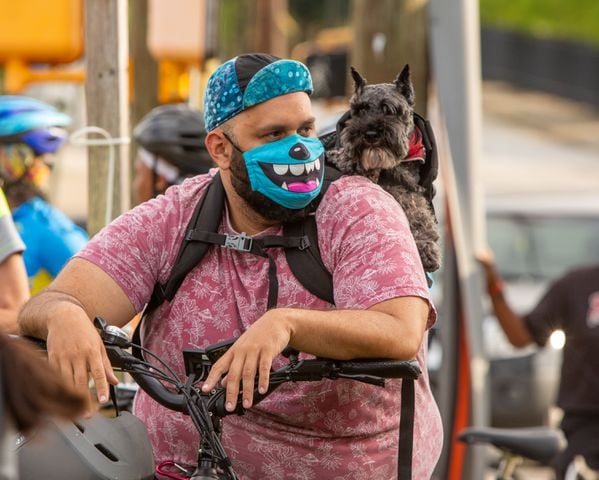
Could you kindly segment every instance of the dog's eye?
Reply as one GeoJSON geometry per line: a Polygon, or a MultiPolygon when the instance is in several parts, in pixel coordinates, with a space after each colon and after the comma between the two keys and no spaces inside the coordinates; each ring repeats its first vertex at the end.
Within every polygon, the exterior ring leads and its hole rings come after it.
{"type": "Polygon", "coordinates": [[[396,113],[395,109],[389,105],[387,104],[383,104],[382,106],[382,110],[385,115],[395,115],[396,113]]]}
{"type": "Polygon", "coordinates": [[[368,111],[369,107],[370,106],[366,105],[362,104],[363,105],[357,105],[354,109],[354,113],[358,116],[360,116],[364,114],[368,111]]]}

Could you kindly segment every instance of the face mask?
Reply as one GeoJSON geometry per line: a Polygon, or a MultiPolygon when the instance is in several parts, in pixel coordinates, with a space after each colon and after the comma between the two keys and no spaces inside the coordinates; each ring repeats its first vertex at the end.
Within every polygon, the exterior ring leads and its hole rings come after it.
{"type": "MultiPolygon", "coordinates": [[[[305,207],[320,194],[324,173],[324,147],[318,138],[306,137],[294,134],[279,140],[262,145],[242,153],[248,173],[252,190],[260,193],[275,202],[289,209],[300,209],[305,207]]],[[[231,142],[234,147],[241,152],[235,144],[231,142]]]]}

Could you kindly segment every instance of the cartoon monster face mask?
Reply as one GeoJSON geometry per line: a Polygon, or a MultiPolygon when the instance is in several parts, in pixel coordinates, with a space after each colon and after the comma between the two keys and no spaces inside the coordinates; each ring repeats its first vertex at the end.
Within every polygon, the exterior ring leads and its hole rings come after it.
{"type": "Polygon", "coordinates": [[[233,146],[242,153],[248,173],[252,190],[260,193],[275,202],[289,209],[300,209],[305,207],[320,193],[324,174],[324,147],[318,138],[305,137],[295,134],[276,141],[261,145],[243,153],[232,141],[233,146]]]}

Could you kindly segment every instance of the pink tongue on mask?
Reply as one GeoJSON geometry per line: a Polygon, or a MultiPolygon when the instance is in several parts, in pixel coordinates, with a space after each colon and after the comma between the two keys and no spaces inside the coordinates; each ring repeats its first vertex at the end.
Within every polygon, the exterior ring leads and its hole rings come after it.
{"type": "Polygon", "coordinates": [[[311,180],[307,182],[296,182],[288,184],[288,190],[292,192],[301,193],[311,192],[317,188],[317,180],[311,180]]]}

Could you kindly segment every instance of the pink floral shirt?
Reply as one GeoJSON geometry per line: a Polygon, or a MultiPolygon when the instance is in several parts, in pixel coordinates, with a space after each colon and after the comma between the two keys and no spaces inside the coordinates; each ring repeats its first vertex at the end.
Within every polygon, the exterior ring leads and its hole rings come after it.
{"type": "MultiPolygon", "coordinates": [[[[388,380],[385,388],[348,380],[288,383],[242,416],[227,417],[224,422],[223,443],[241,479],[396,479],[401,380],[388,380]]],[[[403,211],[391,196],[362,176],[343,177],[331,185],[316,214],[321,255],[326,267],[333,275],[335,301],[337,308],[366,309],[382,301],[401,296],[417,296],[429,299],[424,273],[403,211]]],[[[145,345],[183,374],[182,348],[201,347],[240,335],[267,310],[268,259],[214,246],[188,275],[171,303],[165,302],[145,325],[145,345]]],[[[206,175],[195,177],[124,214],[98,234],[78,256],[99,266],[117,282],[139,312],[149,299],[155,283],[167,280],[194,208],[211,177],[206,175]]],[[[135,413],[147,424],[157,462],[167,459],[189,464],[195,463],[199,437],[188,417],[165,409],[141,392],[135,400],[135,413]]],[[[417,380],[414,442],[413,479],[429,479],[439,456],[442,440],[442,428],[439,413],[429,387],[425,361],[426,347],[424,342],[417,358],[424,374],[417,380]]],[[[278,306],[330,309],[331,305],[309,293],[292,275],[282,251],[274,249],[279,287],[278,306]]],[[[220,233],[235,233],[225,211],[220,233]]],[[[280,228],[271,228],[261,234],[281,234],[280,228]]],[[[435,311],[431,309],[429,328],[435,320],[435,311]]],[[[276,358],[275,367],[283,365],[283,359],[276,358]]]]}

